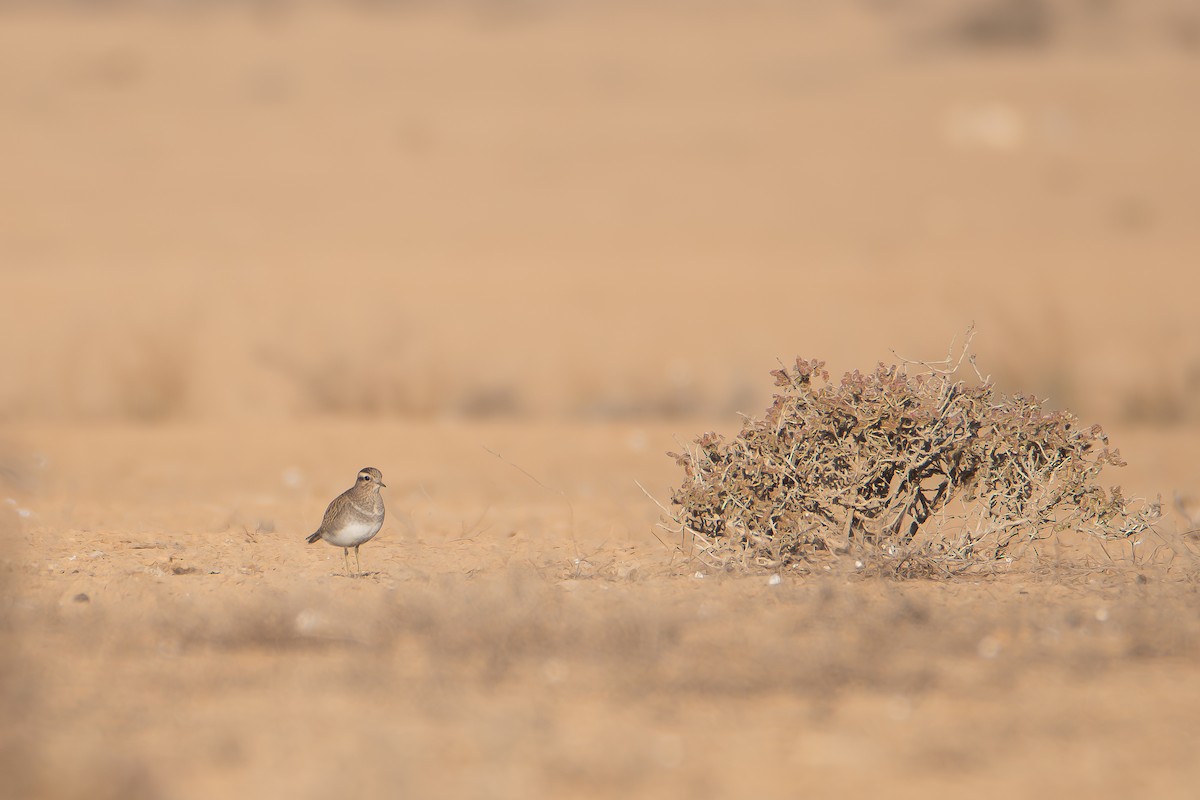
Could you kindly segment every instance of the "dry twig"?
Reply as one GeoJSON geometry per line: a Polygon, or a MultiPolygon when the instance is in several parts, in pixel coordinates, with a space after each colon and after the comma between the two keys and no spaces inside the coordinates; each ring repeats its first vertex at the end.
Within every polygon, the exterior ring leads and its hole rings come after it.
{"type": "Polygon", "coordinates": [[[904,366],[880,364],[872,373],[850,372],[833,384],[822,362],[801,359],[772,373],[780,390],[763,418],[745,418],[741,432],[732,440],[707,432],[673,456],[687,477],[672,496],[674,532],[687,533],[703,562],[717,567],[785,564],[804,560],[816,552],[870,548],[894,558],[897,573],[946,573],[949,564],[1009,558],[1017,545],[1028,545],[1066,530],[1084,531],[1103,540],[1130,538],[1150,528],[1158,518],[1158,505],[1146,503],[1133,512],[1118,486],[1105,489],[1097,482],[1103,467],[1125,465],[1098,425],[1084,427],[1070,412],[1050,412],[1033,396],[1001,396],[987,380],[965,381],[957,377],[968,356],[973,330],[959,350],[952,346],[945,361],[915,362],[926,370],[910,376],[904,366]]]}

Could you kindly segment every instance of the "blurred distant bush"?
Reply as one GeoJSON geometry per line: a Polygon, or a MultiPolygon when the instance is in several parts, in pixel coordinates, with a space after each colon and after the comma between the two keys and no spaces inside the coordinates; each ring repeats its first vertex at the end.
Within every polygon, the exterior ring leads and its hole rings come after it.
{"type": "Polygon", "coordinates": [[[1056,20],[1054,5],[1046,0],[987,0],[987,2],[964,3],[950,23],[948,33],[955,39],[972,46],[1040,46],[1048,43],[1055,32],[1056,20]]]}
{"type": "Polygon", "coordinates": [[[1159,513],[1156,504],[1132,512],[1119,487],[1105,489],[1097,482],[1103,467],[1125,465],[1098,425],[1084,426],[1067,411],[1048,412],[1033,396],[1001,396],[986,379],[970,383],[957,377],[958,365],[910,376],[903,367],[879,365],[872,373],[851,372],[832,384],[822,362],[797,359],[794,366],[773,372],[779,391],[763,418],[748,418],[733,440],[708,432],[675,457],[687,476],[672,498],[679,530],[689,535],[703,561],[713,566],[776,566],[802,560],[818,552],[868,551],[961,564],[1008,557],[1016,548],[1071,529],[1104,539],[1131,537],[1151,526],[1159,513]]]}
{"type": "Polygon", "coordinates": [[[888,12],[903,27],[915,23],[922,32],[921,40],[939,42],[969,50],[1036,49],[1055,46],[1068,41],[1085,42],[1103,47],[1139,40],[1190,50],[1200,48],[1200,8],[1197,4],[1167,0],[911,0],[903,3],[875,0],[875,7],[888,12]]]}

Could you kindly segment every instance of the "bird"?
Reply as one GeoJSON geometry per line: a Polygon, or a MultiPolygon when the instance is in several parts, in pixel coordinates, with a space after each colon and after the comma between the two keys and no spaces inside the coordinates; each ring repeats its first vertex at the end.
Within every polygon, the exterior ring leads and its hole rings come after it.
{"type": "Polygon", "coordinates": [[[307,543],[312,544],[321,538],[333,546],[343,547],[346,572],[349,576],[348,552],[352,546],[355,553],[357,575],[362,575],[359,557],[359,547],[374,537],[380,530],[384,521],[385,509],[380,489],[385,487],[380,470],[373,467],[365,467],[359,471],[354,485],[334,499],[327,508],[319,529],[307,537],[307,543]]]}

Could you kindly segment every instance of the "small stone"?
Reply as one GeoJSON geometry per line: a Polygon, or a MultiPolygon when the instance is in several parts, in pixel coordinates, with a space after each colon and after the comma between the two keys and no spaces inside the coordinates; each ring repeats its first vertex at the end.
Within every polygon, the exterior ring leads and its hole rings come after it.
{"type": "Polygon", "coordinates": [[[90,597],[85,593],[78,593],[72,598],[73,602],[80,603],[90,603],[90,597]]]}

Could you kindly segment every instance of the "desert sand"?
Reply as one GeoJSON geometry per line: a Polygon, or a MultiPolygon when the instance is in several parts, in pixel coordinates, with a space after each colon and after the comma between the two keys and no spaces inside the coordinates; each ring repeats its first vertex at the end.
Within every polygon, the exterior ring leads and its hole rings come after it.
{"type": "Polygon", "coordinates": [[[1171,502],[1200,492],[1200,228],[1199,16],[1177,3],[928,3],[905,4],[293,3],[7,4],[0,9],[0,417],[0,761],[9,797],[175,798],[210,797],[1192,797],[1200,780],[1200,631],[1196,524],[1171,502]],[[974,323],[979,367],[1007,391],[1031,392],[1106,428],[1130,465],[1105,477],[1136,498],[1163,498],[1165,516],[1153,535],[1097,553],[1065,544],[993,570],[947,579],[897,580],[837,558],[779,572],[712,572],[655,527],[682,472],[665,453],[708,429],[730,434],[770,402],[770,369],[797,356],[825,358],[834,374],[900,358],[936,360],[974,323]],[[361,554],[365,576],[344,575],[340,550],[303,540],[363,465],[382,469],[389,517],[361,554]]]}

